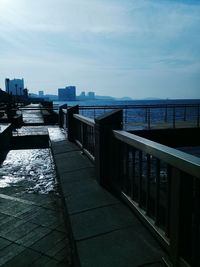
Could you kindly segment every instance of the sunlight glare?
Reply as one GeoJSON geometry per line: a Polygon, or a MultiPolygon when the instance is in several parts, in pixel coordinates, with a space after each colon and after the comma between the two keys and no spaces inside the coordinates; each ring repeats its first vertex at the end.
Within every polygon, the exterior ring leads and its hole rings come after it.
{"type": "MultiPolygon", "coordinates": [[[[5,13],[10,11],[11,10],[16,10],[14,11],[21,9],[22,7],[23,2],[19,0],[20,1],[6,0],[0,0],[0,12],[2,13],[6,12],[5,13]]],[[[3,15],[5,15],[4,13],[3,15]]]]}

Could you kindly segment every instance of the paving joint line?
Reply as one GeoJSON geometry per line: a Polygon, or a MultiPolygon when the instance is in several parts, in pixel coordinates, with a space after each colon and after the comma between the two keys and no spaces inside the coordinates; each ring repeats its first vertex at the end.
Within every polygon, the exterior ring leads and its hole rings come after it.
{"type": "MultiPolygon", "coordinates": [[[[63,171],[61,174],[61,175],[66,173],[70,173],[82,170],[87,169],[94,169],[94,167],[92,166],[90,167],[89,165],[88,167],[84,167],[77,169],[76,169],[69,171],[63,171]]],[[[56,166],[58,170],[58,172],[60,168],[56,166]]]]}
{"type": "Polygon", "coordinates": [[[111,233],[127,229],[132,228],[133,228],[133,225],[128,226],[115,229],[109,231],[94,235],[91,235],[90,237],[78,239],[74,239],[77,241],[75,242],[80,242],[92,239],[97,237],[104,236],[111,233]]]}
{"type": "Polygon", "coordinates": [[[21,202],[21,203],[34,205],[35,203],[35,202],[27,200],[22,199],[20,198],[14,197],[4,194],[0,194],[0,198],[7,199],[8,200],[21,202]]]}
{"type": "Polygon", "coordinates": [[[67,149],[67,151],[63,151],[58,153],[54,153],[54,149],[55,148],[51,147],[55,157],[57,155],[67,154],[73,152],[80,151],[82,150],[72,150],[68,151],[67,149]]]}
{"type": "Polygon", "coordinates": [[[95,210],[100,209],[107,207],[117,206],[118,205],[122,203],[119,201],[118,202],[109,204],[96,207],[84,210],[79,212],[69,213],[70,217],[71,216],[79,214],[86,213],[86,212],[95,210]]]}

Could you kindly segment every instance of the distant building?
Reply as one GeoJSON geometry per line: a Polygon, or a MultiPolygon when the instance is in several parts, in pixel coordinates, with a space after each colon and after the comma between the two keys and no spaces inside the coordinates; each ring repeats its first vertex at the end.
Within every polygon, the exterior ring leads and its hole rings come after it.
{"type": "Polygon", "coordinates": [[[80,95],[77,97],[79,101],[80,100],[85,100],[86,99],[86,95],[84,91],[82,91],[80,95]]]}
{"type": "Polygon", "coordinates": [[[95,99],[95,93],[93,92],[88,92],[88,98],[91,99],[95,99]]]}
{"type": "Polygon", "coordinates": [[[68,86],[65,88],[59,88],[58,91],[58,95],[59,101],[75,101],[76,99],[76,87],[74,86],[68,86]]]}
{"type": "Polygon", "coordinates": [[[58,91],[58,97],[59,101],[66,101],[67,99],[67,92],[66,88],[59,88],[58,91]]]}
{"type": "Polygon", "coordinates": [[[85,91],[82,91],[80,95],[81,98],[85,98],[86,96],[85,91]]]}
{"type": "Polygon", "coordinates": [[[28,95],[28,89],[26,88],[22,91],[24,91],[24,95],[27,99],[28,95]]]}
{"type": "Polygon", "coordinates": [[[40,97],[44,97],[44,91],[38,91],[39,98],[40,97]]]}
{"type": "Polygon", "coordinates": [[[24,79],[15,79],[11,80],[8,78],[5,79],[5,85],[6,91],[9,95],[10,94],[17,96],[24,96],[24,79]]]}

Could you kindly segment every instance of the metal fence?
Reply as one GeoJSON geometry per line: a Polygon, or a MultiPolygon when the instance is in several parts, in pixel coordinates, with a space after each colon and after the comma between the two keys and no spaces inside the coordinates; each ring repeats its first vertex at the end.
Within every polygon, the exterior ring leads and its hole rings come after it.
{"type": "Polygon", "coordinates": [[[79,109],[81,115],[92,118],[95,118],[111,110],[122,109],[123,111],[123,127],[125,130],[142,129],[165,128],[195,127],[200,127],[200,104],[159,104],[155,105],[129,105],[97,106],[80,106],[79,109]]]}
{"type": "Polygon", "coordinates": [[[97,180],[104,186],[122,198],[136,213],[149,229],[158,239],[165,248],[168,253],[170,260],[174,266],[200,266],[200,257],[198,253],[200,244],[200,159],[196,157],[127,132],[114,129],[121,129],[122,117],[122,112],[118,114],[112,114],[93,120],[77,114],[70,116],[74,123],[69,123],[74,130],[68,129],[74,135],[73,138],[94,161],[97,175],[97,180]]]}
{"type": "Polygon", "coordinates": [[[198,249],[200,245],[199,229],[200,225],[200,159],[177,150],[148,140],[138,136],[122,131],[114,131],[114,136],[119,142],[114,151],[111,168],[115,170],[112,176],[114,188],[118,188],[122,197],[130,207],[134,209],[159,239],[166,248],[174,265],[179,266],[187,262],[191,266],[199,266],[200,260],[198,253],[198,249]],[[116,166],[120,166],[117,171],[116,166]]]}

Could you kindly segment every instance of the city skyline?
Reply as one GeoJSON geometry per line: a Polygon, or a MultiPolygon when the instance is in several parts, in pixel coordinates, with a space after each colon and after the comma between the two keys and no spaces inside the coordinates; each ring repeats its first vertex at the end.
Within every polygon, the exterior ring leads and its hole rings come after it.
{"type": "Polygon", "coordinates": [[[54,95],[63,84],[76,84],[78,95],[83,91],[94,91],[98,95],[109,95],[115,97],[121,97],[128,96],[136,99],[152,97],[159,98],[200,98],[200,48],[200,2],[196,0],[114,0],[84,0],[47,0],[36,1],[24,0],[0,0],[0,88],[4,89],[4,78],[9,77],[24,77],[28,91],[35,93],[41,90],[54,95]]]}

